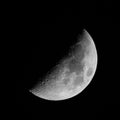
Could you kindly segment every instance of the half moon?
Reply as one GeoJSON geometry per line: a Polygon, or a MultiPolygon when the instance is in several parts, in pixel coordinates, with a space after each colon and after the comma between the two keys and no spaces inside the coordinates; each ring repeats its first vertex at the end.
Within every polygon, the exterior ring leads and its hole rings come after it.
{"type": "Polygon", "coordinates": [[[83,61],[85,63],[84,74],[84,78],[85,84],[82,85],[77,87],[74,91],[72,90],[67,90],[61,87],[59,87],[59,84],[57,85],[52,84],[52,87],[49,87],[49,85],[36,91],[33,90],[32,93],[37,96],[44,99],[49,100],[55,100],[53,101],[60,100],[64,100],[75,96],[83,91],[88,85],[92,79],[95,73],[97,65],[97,53],[96,48],[94,42],[92,38],[88,33],[89,32],[85,31],[85,35],[86,43],[85,43],[87,46],[86,54],[83,61]]]}

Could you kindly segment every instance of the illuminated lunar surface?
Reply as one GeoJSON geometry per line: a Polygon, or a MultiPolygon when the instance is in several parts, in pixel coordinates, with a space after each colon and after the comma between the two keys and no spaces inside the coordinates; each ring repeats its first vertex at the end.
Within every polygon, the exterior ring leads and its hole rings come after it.
{"type": "MultiPolygon", "coordinates": [[[[93,40],[90,35],[86,32],[85,33],[85,38],[84,36],[85,42],[83,41],[82,45],[85,50],[82,61],[80,62],[84,65],[82,71],[81,69],[79,71],[79,69],[79,65],[75,66],[77,65],[72,64],[72,67],[63,66],[62,70],[59,71],[62,71],[57,76],[56,78],[51,78],[56,80],[48,80],[48,82],[44,85],[40,87],[33,90],[32,91],[33,94],[39,97],[47,100],[51,100],[55,101],[59,100],[63,100],[74,97],[80,93],[88,86],[92,79],[96,70],[97,64],[97,53],[95,45],[93,40]],[[67,83],[68,81],[67,85],[64,85],[63,82],[65,79],[67,83]],[[81,70],[81,72],[78,72],[80,71],[81,70]]],[[[80,67],[82,67],[81,65],[80,67]]]]}

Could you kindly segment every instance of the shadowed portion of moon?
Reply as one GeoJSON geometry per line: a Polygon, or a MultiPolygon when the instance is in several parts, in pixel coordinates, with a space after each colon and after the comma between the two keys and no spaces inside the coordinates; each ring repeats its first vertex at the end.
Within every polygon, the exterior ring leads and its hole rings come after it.
{"type": "Polygon", "coordinates": [[[71,97],[76,95],[76,94],[80,93],[85,86],[86,85],[85,78],[90,78],[92,77],[94,72],[96,68],[97,62],[97,54],[95,46],[93,41],[89,34],[86,34],[86,35],[80,44],[77,44],[77,46],[75,46],[72,53],[61,65],[61,66],[54,70],[53,74],[48,77],[47,79],[49,79],[45,84],[45,85],[40,88],[33,91],[33,93],[42,98],[52,100],[63,100],[71,97]],[[74,74],[77,76],[73,79],[75,80],[71,80],[71,78],[72,76],[70,75],[74,74]],[[85,71],[85,67],[86,65],[88,69],[85,71]],[[62,76],[65,75],[62,79],[61,75],[62,76]],[[66,67],[67,71],[65,71],[65,69],[66,67]],[[70,84],[71,81],[73,82],[70,84]],[[85,76],[84,74],[85,73],[85,76]]]}

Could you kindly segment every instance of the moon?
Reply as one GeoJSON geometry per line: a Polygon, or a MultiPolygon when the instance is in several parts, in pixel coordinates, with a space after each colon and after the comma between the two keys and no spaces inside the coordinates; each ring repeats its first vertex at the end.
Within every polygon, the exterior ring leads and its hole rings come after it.
{"type": "Polygon", "coordinates": [[[37,96],[43,99],[56,101],[61,100],[65,100],[73,97],[79,94],[80,93],[88,86],[92,79],[95,73],[97,65],[97,52],[94,41],[87,31],[86,32],[85,30],[83,39],[81,43],[77,43],[81,45],[80,50],[79,52],[79,48],[76,53],[78,53],[72,57],[68,58],[70,59],[64,60],[62,61],[63,65],[60,65],[60,67],[57,72],[56,68],[54,73],[53,71],[52,78],[51,76],[47,78],[46,77],[47,81],[45,84],[41,84],[40,87],[36,88],[33,90],[31,90],[32,93],[37,96]],[[77,59],[79,60],[76,60],[77,59]]]}

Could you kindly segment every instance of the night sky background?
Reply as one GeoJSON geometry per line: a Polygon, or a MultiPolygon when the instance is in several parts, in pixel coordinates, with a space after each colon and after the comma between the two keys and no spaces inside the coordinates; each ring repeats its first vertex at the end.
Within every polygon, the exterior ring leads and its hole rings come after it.
{"type": "Polygon", "coordinates": [[[112,81],[116,80],[115,77],[109,76],[112,75],[111,67],[113,66],[110,61],[111,54],[115,54],[111,52],[113,40],[112,35],[114,32],[114,26],[118,26],[115,20],[115,12],[113,14],[112,1],[81,1],[74,3],[69,1],[68,3],[56,2],[51,2],[51,1],[44,3],[39,2],[33,3],[32,1],[28,3],[23,3],[21,8],[19,12],[19,17],[20,35],[19,37],[23,45],[22,47],[24,66],[24,78],[20,81],[16,81],[16,104],[18,107],[20,112],[22,112],[25,117],[28,118],[40,119],[44,114],[45,120],[47,115],[54,119],[54,115],[60,116],[67,118],[71,118],[75,119],[79,117],[80,118],[101,118],[106,117],[115,110],[118,105],[119,98],[118,95],[118,87],[113,87],[118,84],[112,81]],[[58,102],[52,102],[43,100],[38,98],[34,96],[30,93],[28,91],[36,82],[39,78],[44,76],[51,68],[57,64],[58,60],[60,60],[64,55],[68,53],[68,48],[72,45],[76,43],[78,35],[82,33],[84,29],[91,35],[95,43],[97,49],[98,55],[98,64],[96,72],[94,77],[92,81],[88,87],[79,95],[69,100],[58,102]]]}

